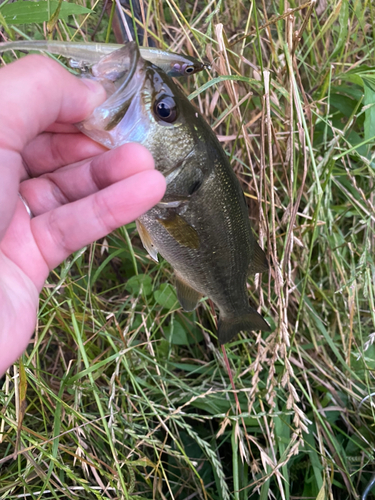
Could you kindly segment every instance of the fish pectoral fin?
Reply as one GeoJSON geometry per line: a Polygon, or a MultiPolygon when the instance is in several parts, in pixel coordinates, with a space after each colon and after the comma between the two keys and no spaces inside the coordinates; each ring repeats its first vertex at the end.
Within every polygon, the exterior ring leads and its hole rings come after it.
{"type": "Polygon", "coordinates": [[[152,241],[151,237],[149,233],[143,224],[137,219],[136,222],[136,226],[143,245],[146,250],[149,254],[152,259],[156,262],[158,262],[158,251],[156,247],[152,241]]]}
{"type": "Polygon", "coordinates": [[[187,155],[180,160],[170,169],[166,172],[164,174],[166,181],[167,185],[171,183],[180,173],[184,168],[187,160],[188,160],[194,156],[194,149],[192,149],[187,155]]]}
{"type": "Polygon", "coordinates": [[[221,345],[228,342],[237,334],[241,331],[249,331],[260,330],[270,332],[271,330],[270,326],[256,310],[249,308],[249,312],[241,316],[236,317],[220,318],[218,326],[218,340],[221,345]]]}
{"type": "Polygon", "coordinates": [[[183,309],[188,312],[194,310],[197,306],[198,302],[202,295],[193,288],[184,280],[176,274],[176,286],[177,296],[180,303],[183,309]]]}
{"type": "Polygon", "coordinates": [[[170,216],[164,219],[159,218],[158,221],[175,240],[182,246],[193,249],[198,249],[200,245],[199,236],[196,230],[190,225],[189,225],[185,219],[176,213],[172,213],[170,216]]]}
{"type": "Polygon", "coordinates": [[[248,274],[251,275],[264,272],[268,270],[269,268],[269,264],[266,256],[264,252],[260,247],[258,243],[255,240],[254,245],[254,247],[253,258],[250,265],[248,270],[248,274]]]}

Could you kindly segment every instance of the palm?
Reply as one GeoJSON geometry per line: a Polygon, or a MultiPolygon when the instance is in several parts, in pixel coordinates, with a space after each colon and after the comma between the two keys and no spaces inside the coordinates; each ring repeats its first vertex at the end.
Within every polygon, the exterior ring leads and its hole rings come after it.
{"type": "Polygon", "coordinates": [[[4,371],[12,361],[18,357],[20,353],[24,350],[35,327],[35,323],[38,300],[38,291],[35,285],[30,279],[25,272],[0,251],[0,302],[1,306],[0,327],[1,334],[0,339],[0,374],[4,371]]]}

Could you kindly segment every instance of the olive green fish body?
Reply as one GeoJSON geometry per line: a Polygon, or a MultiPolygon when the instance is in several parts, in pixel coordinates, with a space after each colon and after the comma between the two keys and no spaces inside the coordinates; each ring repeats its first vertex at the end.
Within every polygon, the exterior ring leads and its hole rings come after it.
{"type": "Polygon", "coordinates": [[[186,310],[192,310],[200,296],[209,296],[218,307],[220,312],[219,339],[221,343],[227,342],[241,329],[269,329],[267,324],[256,311],[250,308],[246,284],[248,275],[266,270],[268,266],[266,259],[253,237],[244,196],[237,178],[230,166],[225,154],[212,133],[206,134],[206,124],[200,116],[194,120],[202,135],[196,138],[199,144],[189,157],[175,182],[168,185],[166,197],[186,197],[187,201],[183,201],[176,207],[165,207],[158,205],[141,217],[140,222],[151,236],[154,247],[172,266],[176,272],[178,297],[186,310]],[[184,301],[187,285],[198,293],[190,306],[186,307],[184,301]],[[249,318],[241,326],[237,328],[237,319],[249,318]],[[252,270],[251,265],[255,259],[258,265],[252,270]],[[188,232],[191,227],[195,232],[188,232]]]}
{"type": "MultiPolygon", "coordinates": [[[[69,42],[38,40],[20,40],[0,43],[0,53],[5,51],[14,50],[35,50],[44,51],[71,59],[71,66],[82,68],[98,63],[103,57],[108,55],[122,47],[123,45],[117,44],[90,42],[69,42]]],[[[191,75],[203,70],[208,65],[192,57],[178,54],[152,47],[140,47],[140,54],[142,58],[158,66],[170,76],[174,77],[178,77],[191,75]]]]}
{"type": "Polygon", "coordinates": [[[166,194],[159,204],[138,219],[138,227],[144,245],[155,260],[159,252],[175,269],[177,294],[183,308],[190,311],[195,308],[200,297],[207,296],[218,306],[220,314],[218,333],[220,343],[228,342],[239,331],[256,329],[269,330],[269,326],[259,314],[249,306],[246,285],[248,274],[265,271],[268,267],[266,257],[252,235],[246,202],[238,180],[233,171],[226,156],[213,131],[171,79],[156,67],[133,54],[132,69],[117,84],[117,88],[111,97],[94,111],[93,115],[79,125],[80,130],[108,147],[115,147],[126,142],[140,142],[150,150],[155,160],[156,168],[164,174],[167,182],[166,194]]]}

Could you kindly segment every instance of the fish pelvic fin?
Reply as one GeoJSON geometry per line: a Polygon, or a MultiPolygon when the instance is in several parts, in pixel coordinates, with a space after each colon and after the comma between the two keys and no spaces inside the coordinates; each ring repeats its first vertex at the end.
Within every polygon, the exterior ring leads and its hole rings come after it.
{"type": "Polygon", "coordinates": [[[218,326],[218,338],[221,345],[230,341],[237,334],[241,331],[247,331],[260,330],[270,332],[271,330],[270,326],[256,310],[250,308],[247,314],[236,317],[220,318],[218,326]]]}
{"type": "Polygon", "coordinates": [[[197,306],[198,302],[202,295],[198,292],[179,276],[176,273],[176,290],[178,299],[183,309],[187,312],[193,311],[197,306]]]}
{"type": "Polygon", "coordinates": [[[136,222],[136,226],[143,245],[146,250],[149,254],[152,259],[156,262],[158,262],[158,251],[156,247],[153,242],[149,233],[143,224],[137,219],[136,222]]]}
{"type": "Polygon", "coordinates": [[[248,271],[249,275],[251,275],[264,272],[268,270],[269,268],[269,264],[266,256],[264,252],[256,241],[254,243],[254,247],[253,258],[249,267],[248,271]]]}

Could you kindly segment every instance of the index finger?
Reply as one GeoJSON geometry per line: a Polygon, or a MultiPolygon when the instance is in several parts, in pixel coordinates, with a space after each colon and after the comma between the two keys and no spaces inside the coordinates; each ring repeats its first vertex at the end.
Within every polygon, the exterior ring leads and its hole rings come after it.
{"type": "Polygon", "coordinates": [[[106,97],[104,88],[99,84],[90,80],[79,79],[71,74],[55,61],[39,55],[30,55],[0,69],[0,94],[2,98],[0,113],[0,147],[17,151],[21,151],[26,144],[49,126],[56,122],[63,123],[76,123],[87,117],[106,97]]]}

